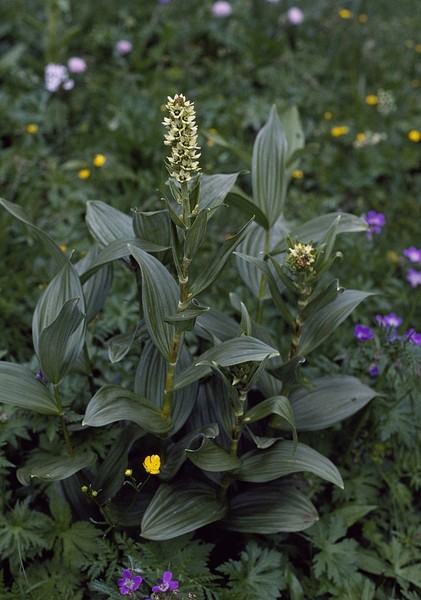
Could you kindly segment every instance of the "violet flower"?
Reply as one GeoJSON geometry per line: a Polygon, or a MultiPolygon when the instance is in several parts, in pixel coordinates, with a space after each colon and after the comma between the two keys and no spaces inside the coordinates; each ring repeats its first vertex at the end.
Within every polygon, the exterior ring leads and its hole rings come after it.
{"type": "Polygon", "coordinates": [[[402,251],[404,255],[405,256],[413,263],[421,263],[421,249],[418,249],[413,246],[412,246],[402,251]]]}
{"type": "Polygon", "coordinates": [[[402,324],[403,320],[403,319],[399,317],[394,313],[390,313],[390,314],[384,316],[378,315],[376,315],[375,319],[377,323],[383,326],[388,327],[398,327],[402,324]]]}
{"type": "Polygon", "coordinates": [[[374,338],[374,335],[370,328],[370,327],[359,324],[356,324],[354,330],[354,336],[361,342],[370,340],[374,338]]]}
{"type": "Polygon", "coordinates": [[[411,268],[408,272],[407,276],[406,277],[407,280],[413,288],[418,287],[416,286],[421,285],[421,272],[411,268]]]}
{"type": "Polygon", "coordinates": [[[373,210],[369,210],[365,219],[365,220],[369,227],[368,231],[366,232],[366,236],[370,238],[375,234],[380,234],[384,225],[385,225],[386,221],[385,214],[379,213],[373,210]]]}
{"type": "Polygon", "coordinates": [[[118,580],[118,585],[120,589],[120,593],[123,595],[127,595],[136,590],[137,590],[142,582],[142,577],[138,575],[133,575],[129,569],[123,569],[123,577],[118,580]]]}
{"type": "Polygon", "coordinates": [[[369,375],[372,377],[374,377],[378,375],[379,373],[379,369],[378,365],[373,363],[374,364],[370,365],[369,371],[369,375]]]}
{"type": "Polygon", "coordinates": [[[421,345],[421,333],[417,333],[414,328],[409,329],[406,333],[405,331],[404,337],[405,339],[415,345],[421,345]]]}
{"type": "Polygon", "coordinates": [[[179,585],[177,581],[172,581],[172,572],[167,571],[163,573],[162,578],[158,580],[160,584],[152,587],[152,592],[165,592],[177,589],[179,585]]]}

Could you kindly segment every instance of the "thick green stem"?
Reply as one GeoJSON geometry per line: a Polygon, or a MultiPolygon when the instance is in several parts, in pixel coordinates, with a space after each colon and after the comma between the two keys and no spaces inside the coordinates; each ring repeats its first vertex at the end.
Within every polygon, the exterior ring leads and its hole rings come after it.
{"type": "Polygon", "coordinates": [[[74,456],[74,450],[71,441],[66,422],[64,416],[64,411],[63,413],[61,394],[58,385],[54,385],[54,392],[59,412],[60,421],[63,434],[69,456],[74,456]]]}
{"type": "MultiPolygon", "coordinates": [[[[238,452],[238,447],[242,434],[244,422],[244,418],[247,396],[247,392],[240,392],[234,414],[235,418],[235,422],[231,434],[231,443],[229,452],[231,456],[237,456],[238,452]]],[[[231,478],[229,474],[225,474],[221,482],[218,496],[221,500],[225,495],[227,490],[231,482],[231,478]]]]}
{"type": "Polygon", "coordinates": [[[162,417],[168,419],[171,417],[173,391],[176,368],[179,352],[181,345],[181,336],[179,332],[175,332],[173,339],[173,341],[169,365],[166,377],[163,404],[161,412],[162,417]]]}

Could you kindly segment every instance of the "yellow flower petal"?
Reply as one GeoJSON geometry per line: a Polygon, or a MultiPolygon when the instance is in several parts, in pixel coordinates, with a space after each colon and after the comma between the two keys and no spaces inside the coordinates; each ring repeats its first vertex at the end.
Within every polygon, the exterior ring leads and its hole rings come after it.
{"type": "Polygon", "coordinates": [[[83,180],[87,179],[90,177],[91,173],[90,169],[86,168],[84,169],[79,170],[78,175],[79,178],[83,180]]]}
{"type": "Polygon", "coordinates": [[[26,125],[26,132],[30,134],[35,134],[38,130],[39,128],[37,124],[33,123],[30,123],[26,125]]]}
{"type": "Polygon", "coordinates": [[[378,104],[378,96],[373,94],[371,94],[366,96],[365,100],[367,104],[373,106],[377,104],[378,104]]]}
{"type": "Polygon", "coordinates": [[[143,466],[146,472],[151,474],[152,475],[156,475],[160,473],[161,460],[159,455],[149,455],[151,456],[146,456],[143,463],[143,466]]]}
{"type": "Polygon", "coordinates": [[[408,139],[413,142],[419,142],[421,139],[421,132],[417,130],[410,130],[408,134],[408,139]]]}
{"type": "Polygon", "coordinates": [[[96,154],[93,160],[93,163],[95,167],[102,167],[105,163],[107,160],[106,156],[103,154],[96,154]]]}
{"type": "Polygon", "coordinates": [[[353,14],[350,10],[346,9],[340,9],[338,13],[339,17],[343,19],[348,19],[352,18],[353,14]]]}

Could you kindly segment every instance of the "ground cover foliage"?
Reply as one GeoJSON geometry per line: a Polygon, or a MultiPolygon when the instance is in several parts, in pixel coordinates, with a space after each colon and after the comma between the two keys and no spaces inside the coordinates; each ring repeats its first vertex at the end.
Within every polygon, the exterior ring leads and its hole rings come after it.
{"type": "Polygon", "coordinates": [[[421,41],[413,2],[363,2],[238,0],[231,2],[105,2],[98,11],[93,3],[59,0],[31,1],[31,7],[17,0],[0,5],[0,38],[0,185],[1,207],[0,340],[1,598],[119,598],[124,592],[137,598],[191,597],[207,599],[310,598],[416,599],[420,597],[420,298],[421,282],[420,203],[421,41]],[[182,150],[173,140],[181,134],[182,150]]]}

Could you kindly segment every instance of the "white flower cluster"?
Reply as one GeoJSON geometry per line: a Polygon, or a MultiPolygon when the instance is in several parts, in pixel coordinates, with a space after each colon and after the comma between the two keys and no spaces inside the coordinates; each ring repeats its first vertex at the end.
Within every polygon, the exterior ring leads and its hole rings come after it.
{"type": "Polygon", "coordinates": [[[164,144],[172,147],[171,154],[167,159],[170,175],[181,183],[187,182],[192,178],[192,174],[196,173],[200,171],[199,162],[200,152],[196,152],[201,149],[197,144],[197,133],[196,118],[194,104],[186,99],[183,95],[176,94],[173,98],[169,97],[166,106],[170,116],[164,118],[163,124],[168,130],[164,137],[164,144]]]}
{"type": "Polygon", "coordinates": [[[74,80],[69,77],[69,73],[68,69],[65,65],[59,64],[51,63],[45,66],[45,88],[50,92],[57,92],[62,85],[64,90],[71,90],[74,86],[74,80]]]}
{"type": "Polygon", "coordinates": [[[358,134],[357,138],[354,140],[353,145],[356,148],[360,148],[369,146],[373,146],[387,139],[387,134],[379,132],[374,132],[367,130],[362,133],[358,134]]]}

